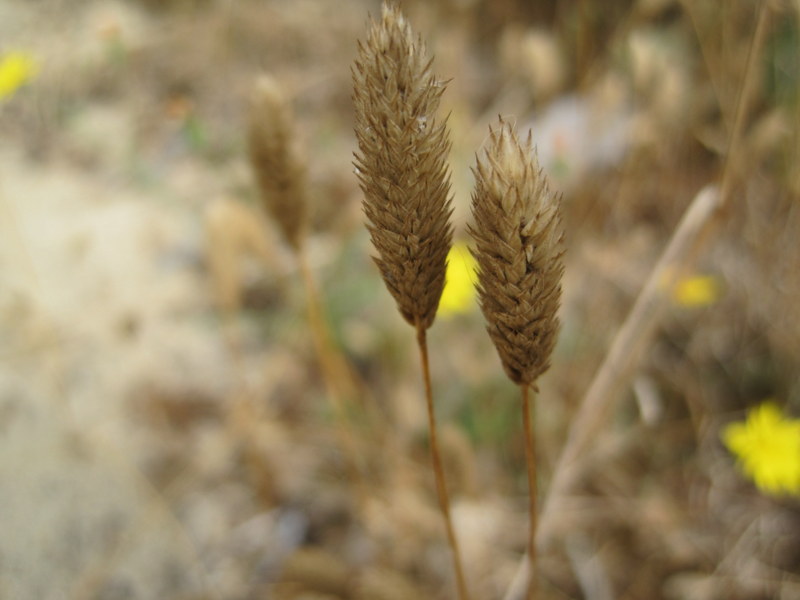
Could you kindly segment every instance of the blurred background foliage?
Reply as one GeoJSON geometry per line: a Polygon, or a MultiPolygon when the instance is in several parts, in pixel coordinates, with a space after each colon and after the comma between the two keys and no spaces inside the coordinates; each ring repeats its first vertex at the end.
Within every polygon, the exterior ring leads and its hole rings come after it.
{"type": "MultiPolygon", "coordinates": [[[[53,599],[58,589],[71,598],[452,598],[448,558],[428,468],[425,416],[414,343],[372,265],[352,163],[355,146],[349,70],[369,15],[380,14],[378,0],[4,0],[0,5],[0,464],[0,597],[53,599]],[[298,143],[304,150],[312,196],[311,258],[335,342],[357,375],[360,392],[348,408],[347,428],[332,416],[306,322],[304,292],[293,260],[261,210],[245,150],[245,97],[261,71],[281,80],[294,104],[298,143]],[[357,473],[347,465],[342,437],[358,451],[357,473]]],[[[800,345],[799,6],[793,0],[545,0],[407,0],[402,7],[435,56],[434,71],[450,83],[441,103],[452,133],[451,163],[457,238],[465,234],[474,159],[498,113],[534,135],[540,160],[562,194],[568,246],[561,337],[537,400],[541,487],[545,493],[573,414],[680,217],[703,185],[719,182],[727,159],[734,179],[729,207],[674,290],[654,338],[641,354],[615,413],[595,441],[591,468],[572,501],[558,515],[559,544],[542,558],[544,598],[790,599],[800,596],[800,508],[796,495],[764,493],[740,469],[719,436],[727,423],[746,421],[748,410],[772,399],[789,425],[800,415],[800,345]],[[727,147],[746,75],[755,85],[739,148],[727,147]],[[767,10],[766,36],[749,75],[747,60],[761,7],[767,10]]],[[[503,598],[525,549],[526,489],[517,390],[506,381],[475,304],[439,318],[430,333],[432,368],[457,522],[475,598],[503,598]]]]}

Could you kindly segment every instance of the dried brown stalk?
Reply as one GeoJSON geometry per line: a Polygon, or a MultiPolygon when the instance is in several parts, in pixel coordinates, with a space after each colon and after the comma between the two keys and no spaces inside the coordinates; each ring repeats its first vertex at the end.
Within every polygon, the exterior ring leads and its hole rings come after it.
{"type": "MultiPolygon", "coordinates": [[[[473,225],[468,228],[475,241],[474,255],[478,264],[478,293],[490,336],[496,347],[504,369],[509,378],[520,386],[529,488],[529,515],[530,521],[528,554],[531,574],[536,574],[535,536],[537,519],[536,457],[530,389],[536,390],[536,380],[547,369],[559,328],[557,313],[560,301],[563,270],[563,237],[558,196],[550,192],[547,181],[536,160],[530,134],[523,145],[510,126],[501,119],[497,129],[490,129],[490,140],[483,159],[479,158],[475,170],[476,186],[472,196],[473,225]]],[[[529,579],[528,595],[533,598],[535,577],[529,579]]]]}
{"type": "Polygon", "coordinates": [[[758,88],[757,65],[762,52],[770,13],[769,3],[759,5],[758,17],[749,48],[747,66],[738,95],[735,115],[719,187],[707,186],[696,195],[687,209],[613,341],[610,349],[592,381],[571,424],[567,442],[558,460],[542,514],[542,528],[538,535],[540,547],[549,545],[555,536],[555,515],[592,462],[585,460],[594,438],[606,423],[620,397],[619,392],[628,381],[659,324],[667,298],[664,292],[691,265],[729,209],[735,175],[735,165],[741,152],[742,138],[747,114],[758,88]]]}
{"type": "MultiPolygon", "coordinates": [[[[758,88],[757,66],[762,55],[770,13],[770,4],[765,2],[758,6],[758,16],[750,45],[745,73],[739,90],[734,118],[719,187],[711,185],[700,190],[684,213],[613,341],[610,349],[585,394],[571,425],[566,444],[557,461],[540,518],[541,526],[537,534],[538,547],[548,548],[559,534],[558,519],[578,483],[594,463],[589,458],[593,440],[606,424],[620,398],[620,394],[642,357],[646,356],[646,348],[658,326],[663,315],[667,297],[664,293],[692,264],[724,220],[730,203],[735,175],[735,160],[741,152],[742,138],[748,112],[758,88]]],[[[521,562],[514,580],[502,600],[519,600],[522,596],[521,589],[527,576],[525,564],[521,562]]]]}
{"type": "Polygon", "coordinates": [[[380,22],[372,22],[366,42],[359,42],[358,55],[352,70],[356,116],[355,128],[359,149],[355,157],[355,165],[364,197],[363,206],[373,244],[378,254],[374,259],[402,315],[416,330],[428,413],[432,460],[438,498],[452,552],[459,597],[464,600],[468,597],[459,549],[450,514],[449,502],[437,437],[429,368],[426,332],[434,320],[445,282],[446,258],[452,243],[450,183],[446,160],[450,145],[445,124],[436,121],[436,111],[446,85],[435,77],[422,40],[414,36],[410,26],[397,8],[384,5],[380,22]]]}

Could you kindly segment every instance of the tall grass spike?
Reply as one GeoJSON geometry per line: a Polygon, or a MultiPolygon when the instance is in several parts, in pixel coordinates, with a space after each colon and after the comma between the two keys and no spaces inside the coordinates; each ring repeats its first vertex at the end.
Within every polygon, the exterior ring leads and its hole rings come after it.
{"type": "Polygon", "coordinates": [[[452,242],[450,184],[446,159],[450,145],[444,122],[437,122],[435,115],[445,84],[434,76],[422,39],[414,36],[408,23],[397,8],[384,5],[380,22],[372,22],[366,42],[359,42],[358,55],[352,70],[358,146],[355,161],[358,178],[364,195],[363,206],[373,244],[378,254],[375,259],[383,278],[403,317],[412,325],[427,328],[433,323],[445,282],[446,258],[452,242]]]}
{"type": "Polygon", "coordinates": [[[506,374],[514,383],[535,386],[536,379],[547,370],[559,327],[557,313],[560,303],[563,268],[563,237],[558,196],[549,190],[547,179],[538,165],[530,136],[523,145],[510,125],[501,119],[496,129],[490,128],[490,136],[484,157],[479,157],[474,172],[476,184],[472,197],[473,224],[468,228],[475,242],[474,254],[478,264],[478,292],[482,311],[488,323],[487,328],[501,359],[506,374]]]}

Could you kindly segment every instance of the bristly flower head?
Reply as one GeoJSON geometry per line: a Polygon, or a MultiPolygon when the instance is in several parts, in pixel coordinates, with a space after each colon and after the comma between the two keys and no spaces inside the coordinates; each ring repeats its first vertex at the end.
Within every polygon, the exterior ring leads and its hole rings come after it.
{"type": "Polygon", "coordinates": [[[506,374],[517,384],[534,385],[537,378],[547,369],[559,327],[557,313],[560,302],[563,270],[563,237],[558,196],[549,190],[546,178],[537,163],[529,134],[526,142],[522,144],[510,125],[500,119],[498,129],[490,129],[490,138],[483,158],[478,158],[474,174],[477,182],[472,197],[473,224],[469,228],[475,243],[474,253],[479,267],[478,290],[481,307],[488,324],[487,329],[497,349],[506,374]]]}
{"type": "Polygon", "coordinates": [[[405,320],[418,327],[428,328],[434,320],[445,280],[446,259],[452,240],[449,173],[446,164],[449,143],[445,124],[436,122],[435,115],[445,85],[433,75],[423,42],[414,36],[408,23],[397,8],[384,5],[380,22],[372,22],[366,42],[359,42],[358,55],[352,70],[356,119],[355,129],[359,150],[355,157],[355,166],[364,196],[363,205],[372,241],[378,255],[375,259],[384,280],[405,320]]]}
{"type": "Polygon", "coordinates": [[[788,418],[774,402],[765,402],[749,411],[745,423],[737,422],[727,425],[722,432],[722,438],[725,444],[737,457],[740,468],[764,492],[773,495],[791,494],[800,496],[800,420],[788,418]]]}

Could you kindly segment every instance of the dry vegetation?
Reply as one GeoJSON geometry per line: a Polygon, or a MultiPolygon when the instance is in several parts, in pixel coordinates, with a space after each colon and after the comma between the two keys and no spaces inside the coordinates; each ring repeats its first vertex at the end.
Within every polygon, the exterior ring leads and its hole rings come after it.
{"type": "MultiPolygon", "coordinates": [[[[147,0],[1,0],[0,54],[19,49],[36,57],[39,72],[0,107],[0,599],[454,599],[455,583],[428,457],[428,433],[414,340],[373,264],[352,157],[357,145],[350,70],[378,0],[147,0]],[[248,99],[258,76],[267,72],[293,109],[292,151],[307,179],[308,222],[299,262],[300,228],[280,231],[263,210],[247,154],[248,99]]],[[[565,263],[559,337],[536,398],[541,520],[540,598],[754,600],[800,598],[800,506],[796,497],[765,495],[744,477],[719,439],[721,428],[767,397],[800,415],[800,132],[800,7],[795,0],[548,0],[405,0],[402,8],[435,57],[435,73],[449,82],[439,104],[449,128],[455,239],[466,239],[475,155],[489,144],[488,127],[500,115],[523,135],[532,128],[540,162],[563,199],[565,263]],[[679,286],[703,275],[704,298],[679,286]],[[557,468],[570,434],[577,450],[557,468]],[[694,220],[675,233],[690,206],[694,220]],[[581,411],[587,396],[597,412],[581,411]]],[[[438,317],[428,331],[432,379],[452,512],[473,599],[519,599],[515,581],[527,543],[527,488],[519,390],[506,378],[476,303],[465,313],[438,317]]]]}

